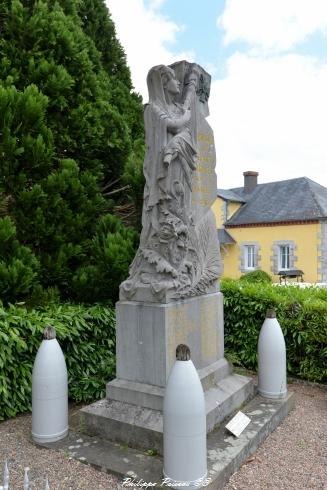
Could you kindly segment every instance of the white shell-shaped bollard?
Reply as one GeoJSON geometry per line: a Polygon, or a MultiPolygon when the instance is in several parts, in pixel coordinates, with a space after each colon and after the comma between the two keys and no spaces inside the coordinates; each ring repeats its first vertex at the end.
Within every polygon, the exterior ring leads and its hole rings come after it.
{"type": "Polygon", "coordinates": [[[260,395],[269,398],[284,398],[287,394],[286,367],[286,349],[284,337],[280,325],[276,318],[276,314],[274,310],[268,310],[267,315],[260,332],[258,344],[258,391],[260,395]]]}
{"type": "Polygon", "coordinates": [[[33,368],[32,383],[32,436],[35,442],[40,443],[57,441],[65,437],[68,432],[68,384],[66,363],[61,348],[55,337],[55,331],[52,327],[48,327],[44,333],[44,338],[38,351],[33,368]]]}
{"type": "Polygon", "coordinates": [[[24,470],[24,475],[23,490],[29,490],[29,477],[28,473],[29,471],[29,467],[26,467],[24,470]]]}
{"type": "Polygon", "coordinates": [[[5,462],[3,476],[3,490],[8,490],[9,488],[9,472],[7,459],[5,462]]]}
{"type": "Polygon", "coordinates": [[[188,346],[181,345],[176,348],[176,361],[171,371],[168,379],[164,398],[163,415],[164,475],[163,485],[187,488],[199,488],[207,475],[206,438],[206,415],[204,395],[200,379],[193,363],[190,359],[190,352],[188,346]]]}

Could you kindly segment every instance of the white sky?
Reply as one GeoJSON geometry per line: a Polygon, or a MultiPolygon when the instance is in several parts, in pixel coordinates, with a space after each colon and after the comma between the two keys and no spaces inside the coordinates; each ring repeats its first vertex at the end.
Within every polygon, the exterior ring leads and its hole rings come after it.
{"type": "MultiPolygon", "coordinates": [[[[218,186],[224,188],[242,186],[244,170],[255,170],[259,172],[259,182],[264,182],[306,176],[327,187],[327,22],[327,0],[226,0],[221,15],[217,15],[216,24],[221,33],[221,44],[216,50],[225,50],[223,74],[215,78],[219,72],[216,58],[211,59],[213,80],[209,102],[211,115],[209,121],[215,132],[217,163],[218,186]]],[[[114,21],[118,36],[126,52],[135,88],[147,102],[146,75],[151,66],[183,59],[198,62],[196,51],[197,42],[208,34],[204,25],[195,32],[193,45],[185,46],[179,42],[179,35],[188,25],[177,25],[172,8],[165,17],[161,12],[166,0],[123,0],[106,0],[114,21]]]]}

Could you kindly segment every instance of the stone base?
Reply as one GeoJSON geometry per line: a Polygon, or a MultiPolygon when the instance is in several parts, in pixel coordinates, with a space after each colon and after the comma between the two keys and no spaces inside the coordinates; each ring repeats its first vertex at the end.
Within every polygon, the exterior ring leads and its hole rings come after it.
{"type": "MultiPolygon", "coordinates": [[[[255,451],[264,440],[280,423],[294,406],[294,395],[290,393],[282,400],[270,400],[257,396],[246,405],[242,407],[242,411],[251,419],[251,423],[244,430],[241,435],[237,438],[228,433],[224,426],[230,421],[228,419],[219,428],[207,436],[207,459],[209,484],[206,488],[210,490],[222,490],[230,477],[255,451]]],[[[168,489],[167,485],[163,485],[163,459],[159,456],[154,456],[98,437],[90,437],[70,430],[69,437],[56,443],[46,443],[42,445],[48,448],[67,453],[71,457],[83,462],[103,471],[113,473],[123,479],[130,478],[124,482],[130,484],[130,488],[140,488],[142,483],[151,481],[155,488],[168,489]]]]}
{"type": "Polygon", "coordinates": [[[189,346],[193,363],[198,370],[207,368],[224,357],[223,304],[223,297],[221,292],[214,293],[165,304],[161,304],[124,301],[118,302],[116,306],[117,318],[116,336],[117,340],[116,354],[117,360],[116,374],[118,379],[151,385],[164,388],[176,357],[176,347],[182,343],[189,346]]]}
{"type": "MultiPolygon", "coordinates": [[[[107,387],[116,399],[104,399],[94,403],[82,409],[80,413],[82,424],[86,433],[129,445],[143,450],[152,449],[162,455],[163,433],[163,421],[161,408],[162,406],[164,389],[156,387],[130,383],[118,383],[114,381],[107,387]],[[156,409],[148,407],[157,405],[156,409]],[[135,404],[138,396],[139,404],[135,404]],[[131,399],[133,403],[126,402],[131,399]],[[124,397],[125,401],[121,401],[124,397]]],[[[205,395],[207,418],[207,433],[211,432],[213,428],[254,395],[254,382],[249,378],[235,374],[230,374],[205,391],[205,395]]]]}
{"type": "Polygon", "coordinates": [[[116,307],[117,315],[117,378],[107,384],[107,397],[81,410],[82,425],[87,433],[143,449],[155,449],[161,455],[163,440],[163,424],[162,415],[165,386],[171,369],[175,361],[177,345],[183,343],[190,347],[192,360],[199,374],[205,395],[208,433],[218,424],[255,394],[252,379],[232,373],[231,367],[224,357],[223,297],[220,292],[214,293],[165,304],[146,303],[125,301],[118,302],[116,307]]]}
{"type": "MultiPolygon", "coordinates": [[[[106,389],[106,397],[108,400],[124,402],[126,403],[156,410],[163,410],[163,401],[165,388],[158,386],[121,379],[115,379],[107,384],[106,389]]],[[[225,358],[219,360],[204,368],[197,370],[202,384],[203,390],[206,391],[211,388],[215,388],[218,382],[219,382],[231,374],[232,370],[230,365],[225,358]]]]}
{"type": "Polygon", "coordinates": [[[224,357],[223,297],[220,292],[214,293],[165,304],[119,301],[116,306],[117,316],[117,378],[107,384],[106,398],[80,410],[81,423],[86,433],[108,439],[144,450],[151,449],[161,454],[163,447],[163,402],[166,383],[175,359],[177,345],[183,343],[190,347],[192,360],[198,372],[204,390],[206,406],[207,432],[211,432],[216,426],[255,394],[252,379],[232,373],[231,367],[224,357]]]}

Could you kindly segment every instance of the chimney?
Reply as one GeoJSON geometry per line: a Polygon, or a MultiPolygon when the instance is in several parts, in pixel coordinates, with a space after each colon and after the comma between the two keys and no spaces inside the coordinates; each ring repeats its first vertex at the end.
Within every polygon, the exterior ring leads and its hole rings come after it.
{"type": "Polygon", "coordinates": [[[250,193],[254,190],[257,185],[257,178],[259,174],[258,172],[254,171],[245,171],[244,173],[243,171],[244,181],[244,192],[246,193],[250,193]]]}

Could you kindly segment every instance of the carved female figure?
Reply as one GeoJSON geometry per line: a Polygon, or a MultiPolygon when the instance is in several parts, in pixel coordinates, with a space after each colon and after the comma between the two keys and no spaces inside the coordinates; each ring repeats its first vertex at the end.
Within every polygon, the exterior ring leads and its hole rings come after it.
{"type": "Polygon", "coordinates": [[[172,67],[157,65],[150,70],[147,79],[149,94],[149,102],[145,107],[144,115],[146,138],[146,153],[144,163],[145,187],[142,220],[142,230],[139,249],[131,266],[129,278],[121,285],[121,298],[132,299],[137,291],[137,299],[161,301],[170,298],[176,298],[205,293],[218,276],[217,259],[211,260],[212,255],[208,250],[212,248],[215,258],[217,245],[216,230],[211,218],[204,217],[201,223],[195,226],[192,209],[192,176],[196,168],[197,128],[198,108],[199,102],[196,90],[199,78],[199,73],[195,65],[189,65],[187,72],[179,81],[172,67]],[[208,259],[211,264],[209,268],[205,264],[208,259]]]}
{"type": "Polygon", "coordinates": [[[158,209],[152,209],[159,205],[162,210],[167,209],[172,213],[182,218],[184,222],[191,217],[191,204],[192,172],[196,169],[195,160],[196,152],[194,140],[194,128],[192,127],[191,100],[195,93],[196,75],[188,81],[187,97],[183,104],[177,101],[181,96],[180,82],[176,79],[174,71],[169,67],[160,65],[151,69],[148,75],[149,102],[145,109],[145,122],[147,145],[148,152],[145,159],[144,168],[146,183],[144,197],[144,212],[147,216],[143,215],[143,227],[151,215],[151,224],[154,229],[158,229],[158,209]]]}

